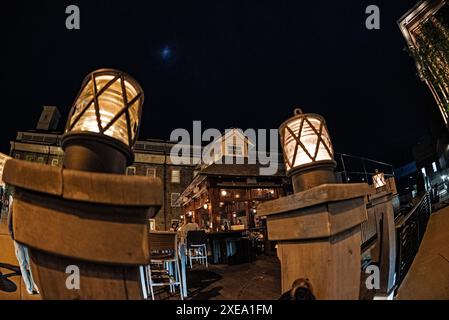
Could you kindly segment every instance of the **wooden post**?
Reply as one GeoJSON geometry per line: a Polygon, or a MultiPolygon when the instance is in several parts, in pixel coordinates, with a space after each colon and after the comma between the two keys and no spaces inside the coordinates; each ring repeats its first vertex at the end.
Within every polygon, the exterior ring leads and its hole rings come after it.
{"type": "Polygon", "coordinates": [[[15,240],[29,248],[32,273],[43,299],[110,299],[119,300],[144,298],[139,267],[149,263],[148,233],[149,229],[148,219],[153,217],[162,205],[162,185],[160,180],[156,178],[94,173],[63,169],[19,160],[7,161],[4,172],[4,182],[15,187],[13,211],[13,224],[15,240]],[[72,290],[66,286],[66,281],[69,276],[66,271],[69,266],[77,266],[80,274],[79,289],[72,290]]]}
{"type": "Polygon", "coordinates": [[[290,290],[294,282],[299,279],[308,279],[312,286],[316,299],[359,299],[361,264],[361,235],[360,226],[367,218],[365,199],[370,190],[367,184],[326,184],[285,197],[263,203],[258,208],[258,214],[267,217],[268,236],[270,240],[278,241],[278,256],[281,262],[282,282],[282,293],[290,290]]]}
{"type": "Polygon", "coordinates": [[[371,211],[375,214],[377,222],[377,234],[376,251],[378,254],[376,261],[378,263],[380,271],[380,289],[376,290],[376,298],[383,299],[389,297],[395,289],[396,252],[396,233],[394,217],[394,208],[393,201],[396,200],[396,196],[388,189],[375,194],[368,195],[367,211],[371,211]]]}

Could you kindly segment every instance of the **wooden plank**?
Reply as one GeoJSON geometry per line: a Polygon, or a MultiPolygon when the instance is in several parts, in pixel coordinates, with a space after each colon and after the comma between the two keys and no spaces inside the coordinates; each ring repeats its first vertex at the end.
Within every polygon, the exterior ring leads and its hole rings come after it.
{"type": "Polygon", "coordinates": [[[4,168],[3,177],[4,182],[11,185],[29,190],[60,196],[62,193],[62,169],[57,167],[21,160],[14,159],[7,161],[4,168]]]}
{"type": "Polygon", "coordinates": [[[258,216],[267,216],[281,213],[295,210],[321,204],[325,202],[329,202],[352,199],[364,196],[370,192],[370,187],[366,184],[326,184],[298,193],[285,197],[263,203],[258,206],[258,216]]]}
{"type": "Polygon", "coordinates": [[[147,239],[148,227],[148,219],[152,216],[149,209],[134,207],[130,208],[98,205],[94,206],[79,202],[71,202],[56,198],[44,197],[40,195],[27,193],[17,189],[13,209],[13,224],[16,241],[36,249],[57,255],[101,263],[129,265],[145,265],[149,260],[149,256],[147,239]]]}
{"type": "Polygon", "coordinates": [[[159,178],[110,174],[85,172],[72,170],[63,170],[63,180],[64,186],[62,195],[64,199],[95,203],[125,206],[161,206],[163,197],[163,189],[161,180],[159,178]]]}
{"type": "Polygon", "coordinates": [[[138,267],[115,266],[111,265],[97,264],[52,255],[41,252],[35,249],[30,249],[30,257],[33,275],[42,297],[46,300],[139,300],[143,299],[143,297],[138,267]],[[66,271],[68,266],[78,266],[80,273],[80,288],[72,290],[66,287],[66,282],[69,275],[66,271]]]}
{"type": "Polygon", "coordinates": [[[317,205],[311,207],[276,215],[268,216],[267,221],[269,239],[273,241],[286,240],[300,240],[320,238],[327,238],[337,234],[358,225],[367,220],[367,214],[363,196],[357,199],[335,202],[327,204],[317,205]]]}
{"type": "Polygon", "coordinates": [[[293,283],[298,279],[308,279],[312,285],[314,293],[317,299],[322,300],[357,300],[359,296],[360,278],[361,273],[360,262],[360,229],[354,228],[331,239],[332,241],[325,240],[319,241],[293,242],[282,242],[278,243],[278,256],[281,261],[282,285],[282,293],[291,289],[293,283]]]}

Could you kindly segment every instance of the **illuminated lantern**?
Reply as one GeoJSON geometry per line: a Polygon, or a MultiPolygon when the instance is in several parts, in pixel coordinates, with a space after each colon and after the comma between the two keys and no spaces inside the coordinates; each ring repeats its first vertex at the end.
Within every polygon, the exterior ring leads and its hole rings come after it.
{"type": "Polygon", "coordinates": [[[334,170],[336,165],[333,148],[324,118],[316,114],[306,114],[302,113],[301,109],[295,109],[294,116],[282,124],[279,130],[286,168],[288,176],[292,178],[293,187],[295,192],[299,192],[326,183],[335,183],[335,179],[334,170]]]}
{"type": "Polygon", "coordinates": [[[376,168],[375,172],[375,176],[374,174],[372,178],[373,182],[375,188],[378,189],[385,186],[386,184],[386,182],[385,177],[383,172],[379,172],[376,168]]]}
{"type": "Polygon", "coordinates": [[[130,76],[120,71],[109,69],[102,69],[93,72],[85,78],[80,91],[70,112],[62,141],[62,146],[65,152],[64,167],[78,170],[115,173],[124,173],[125,168],[132,163],[134,158],[132,149],[137,139],[144,99],[144,94],[139,84],[130,76]]]}

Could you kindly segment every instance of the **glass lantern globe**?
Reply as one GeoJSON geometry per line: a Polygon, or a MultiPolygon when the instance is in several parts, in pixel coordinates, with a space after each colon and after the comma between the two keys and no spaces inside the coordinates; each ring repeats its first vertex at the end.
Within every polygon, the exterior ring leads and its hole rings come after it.
{"type": "MultiPolygon", "coordinates": [[[[132,149],[137,139],[144,99],[144,93],[137,81],[125,73],[117,70],[109,69],[102,69],[93,72],[87,76],[83,82],[81,89],[70,112],[62,141],[62,146],[65,151],[69,151],[69,159],[71,159],[70,150],[65,150],[70,146],[83,144],[84,155],[88,156],[85,150],[97,148],[97,153],[101,151],[99,145],[106,145],[124,155],[126,164],[130,165],[133,160],[132,149]],[[97,141],[97,146],[93,146],[97,141]]],[[[117,155],[110,154],[109,153],[109,158],[117,155]]],[[[108,157],[107,153],[101,155],[108,157]]],[[[95,171],[108,171],[99,169],[95,171]]],[[[77,148],[78,154],[81,149],[77,148]]],[[[107,158],[101,160],[106,162],[107,158]]]]}
{"type": "Polygon", "coordinates": [[[325,182],[333,183],[335,181],[333,171],[337,165],[334,159],[334,151],[326,124],[324,118],[316,114],[304,114],[301,109],[295,109],[294,116],[282,124],[279,130],[284,159],[288,176],[298,176],[298,172],[303,178],[292,182],[295,189],[295,184],[298,189],[307,189],[325,182]],[[307,176],[302,176],[307,172],[307,176]]]}
{"type": "Polygon", "coordinates": [[[372,177],[373,183],[375,188],[378,189],[383,187],[386,185],[386,181],[385,176],[383,172],[378,172],[380,171],[376,170],[374,175],[372,177]]]}

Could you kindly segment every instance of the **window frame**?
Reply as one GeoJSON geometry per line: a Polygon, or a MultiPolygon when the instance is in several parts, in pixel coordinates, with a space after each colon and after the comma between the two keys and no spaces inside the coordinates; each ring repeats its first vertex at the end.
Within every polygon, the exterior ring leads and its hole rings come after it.
{"type": "Polygon", "coordinates": [[[174,184],[180,184],[181,182],[181,170],[179,169],[172,169],[171,172],[170,182],[174,184]],[[174,178],[176,177],[175,172],[177,172],[177,177],[179,178],[175,179],[174,178]]]}

